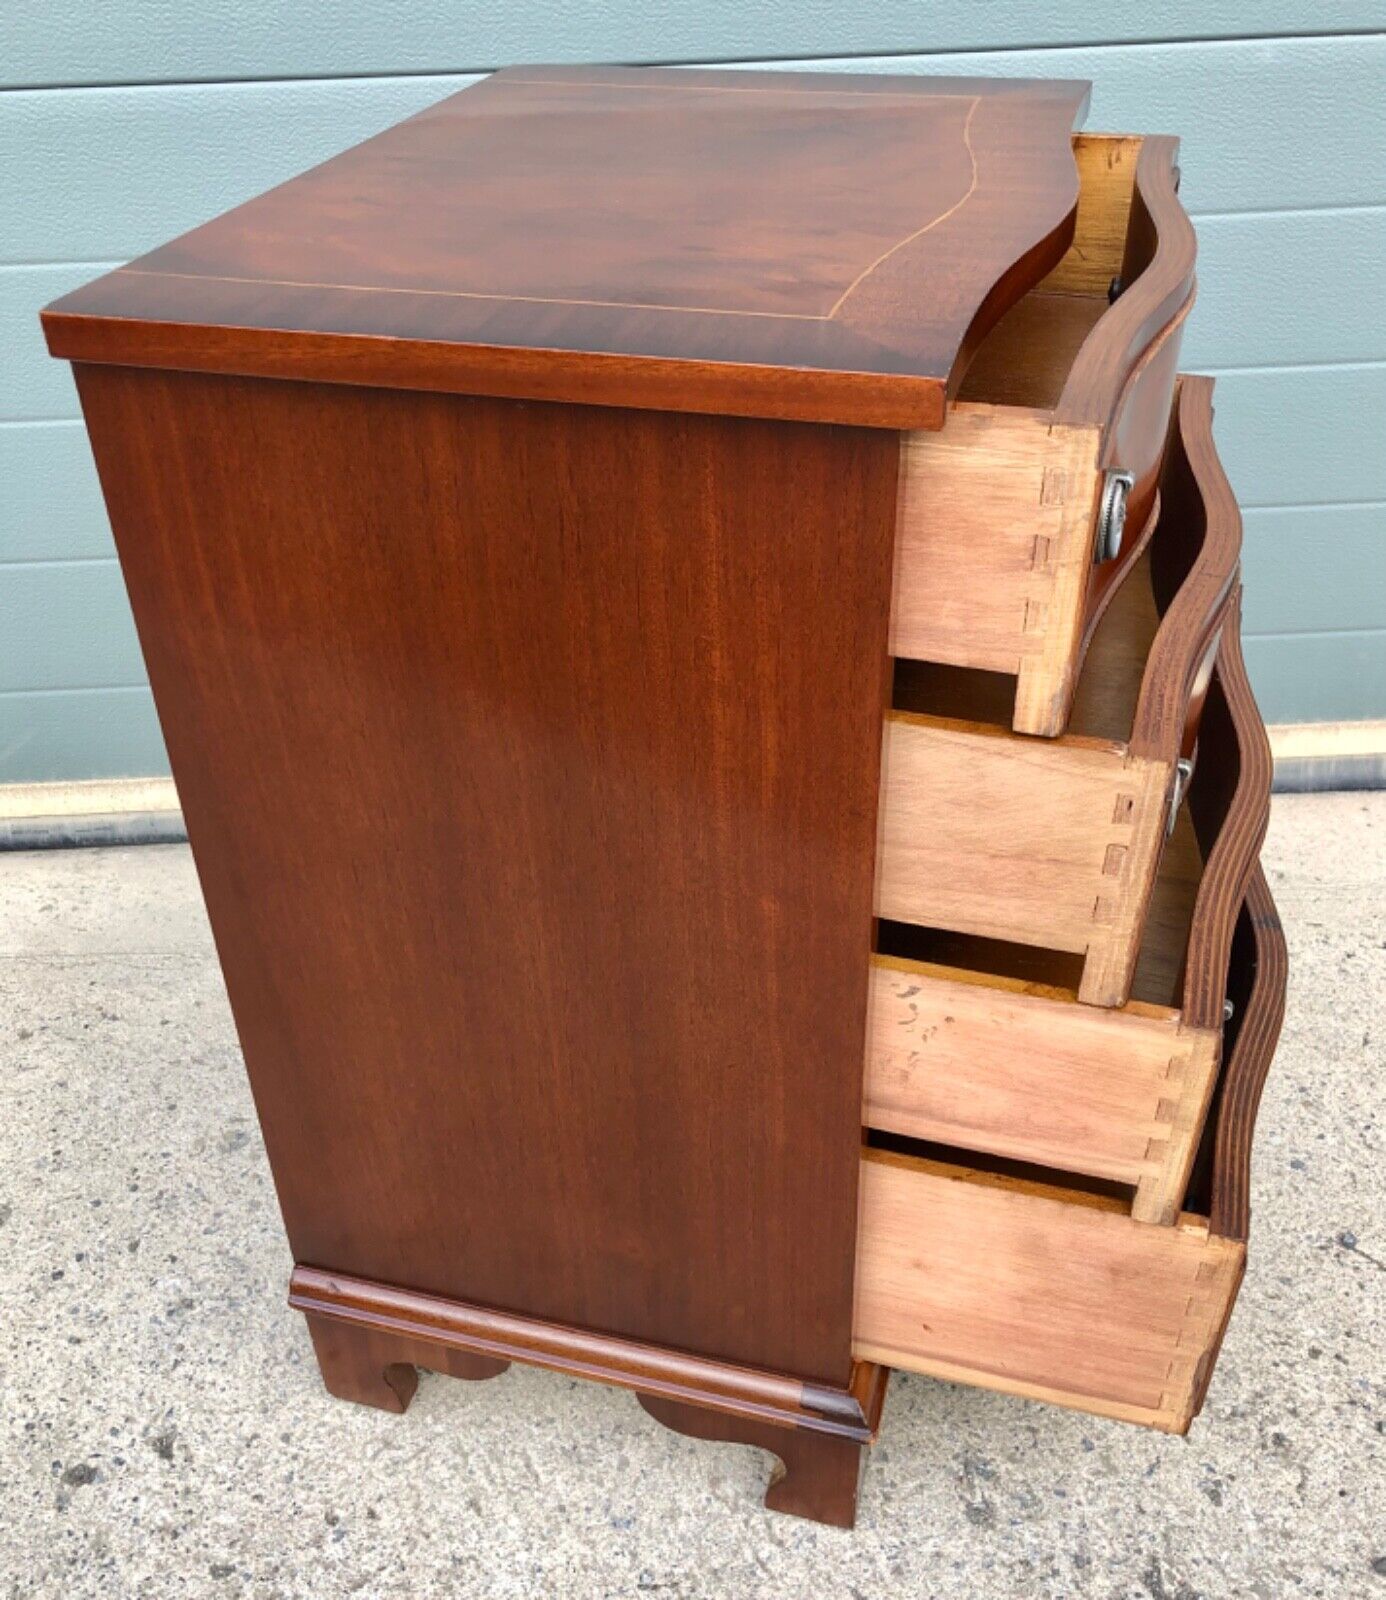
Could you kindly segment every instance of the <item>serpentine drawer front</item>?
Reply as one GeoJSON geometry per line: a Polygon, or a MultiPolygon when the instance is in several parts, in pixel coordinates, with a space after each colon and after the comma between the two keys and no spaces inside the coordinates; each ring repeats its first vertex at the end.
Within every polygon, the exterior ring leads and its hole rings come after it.
{"type": "Polygon", "coordinates": [[[1247,988],[1268,926],[1247,883],[1264,819],[1264,743],[1237,686],[1238,516],[1211,449],[1209,383],[1175,374],[1195,263],[1170,137],[1080,133],[1086,82],[758,71],[508,68],[65,297],[43,313],[51,353],[71,361],[261,1123],[294,1263],[290,1287],[330,1394],[402,1412],[423,1368],[480,1381],[516,1360],[630,1389],[668,1427],[776,1452],[769,1506],[847,1526],[894,1363],[1182,1424],[1240,1268],[1235,1191],[1273,983],[1247,988]],[[1148,1282],[1138,1307],[1102,1304],[1100,1273],[1074,1271],[1027,1346],[1023,1286],[1044,1246],[1148,1282]],[[1149,1313],[1166,1381],[1112,1363],[1135,1312],[1149,1313]],[[1020,1162],[1043,1192],[989,1188],[998,1165],[1020,1162]],[[1089,1339],[1089,1356],[1056,1375],[1048,1352],[1089,1339]]]}

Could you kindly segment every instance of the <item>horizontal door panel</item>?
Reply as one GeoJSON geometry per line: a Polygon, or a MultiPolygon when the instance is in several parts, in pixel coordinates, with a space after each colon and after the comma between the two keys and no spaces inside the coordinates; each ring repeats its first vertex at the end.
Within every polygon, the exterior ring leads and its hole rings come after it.
{"type": "Polygon", "coordinates": [[[0,694],[0,784],[81,780],[120,777],[166,776],[168,764],[150,690],[145,687],[121,689],[94,689],[44,693],[0,694]]]}
{"type": "Polygon", "coordinates": [[[116,554],[86,433],[79,420],[42,423],[17,423],[0,429],[0,563],[49,560],[114,559],[116,554]]]}
{"type": "Polygon", "coordinates": [[[20,690],[74,689],[142,684],[146,676],[119,566],[113,560],[67,564],[36,563],[0,566],[0,694],[20,690]]]}
{"type": "MultiPolygon", "coordinates": [[[[475,81],[467,75],[439,73],[415,77],[164,85],[12,93],[0,103],[0,144],[14,153],[0,174],[0,260],[29,262],[125,257],[147,250],[475,81]]],[[[1136,46],[753,63],[802,70],[1087,77],[1095,84],[1085,127],[1093,132],[1172,133],[1181,138],[1182,199],[1193,214],[1382,204],[1380,177],[1360,152],[1386,143],[1386,100],[1376,90],[1386,71],[1386,38],[1331,39],[1136,46]]]]}
{"type": "Polygon", "coordinates": [[[1314,631],[1386,628],[1386,502],[1365,505],[1265,508],[1249,511],[1244,518],[1244,631],[1250,635],[1314,631]]]}
{"type": "Polygon", "coordinates": [[[1386,715],[1386,630],[1366,632],[1346,632],[1246,638],[1244,645],[1248,668],[1266,723],[1373,720],[1386,715]]]}
{"type": "MultiPolygon", "coordinates": [[[[45,5],[16,6],[8,24],[0,86],[434,71],[447,64],[477,67],[516,63],[713,61],[797,52],[806,55],[922,49],[938,52],[1027,45],[1036,37],[1035,11],[1022,0],[996,0],[982,9],[968,0],[936,0],[923,12],[914,0],[882,0],[867,10],[820,1],[764,0],[753,8],[735,0],[709,0],[696,7],[612,4],[607,0],[540,0],[520,8],[498,0],[462,7],[440,0],[338,8],[326,27],[322,7],[286,7],[278,0],[246,0],[238,6],[172,7],[157,0],[125,0],[93,7],[82,0],[49,0],[45,5]]],[[[1158,9],[1117,12],[1096,0],[1059,0],[1044,9],[1043,36],[1055,44],[1142,38],[1236,38],[1252,24],[1241,0],[1167,0],[1158,9]]],[[[1324,18],[1304,0],[1265,0],[1253,12],[1259,35],[1322,31],[1324,18]]],[[[1375,0],[1338,0],[1331,17],[1337,28],[1370,27],[1382,19],[1375,0]]]]}

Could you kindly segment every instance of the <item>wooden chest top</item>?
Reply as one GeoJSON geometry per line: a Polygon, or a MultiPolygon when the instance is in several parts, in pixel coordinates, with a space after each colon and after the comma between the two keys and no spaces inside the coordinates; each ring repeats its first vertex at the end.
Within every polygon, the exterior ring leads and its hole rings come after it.
{"type": "Polygon", "coordinates": [[[78,359],[513,396],[907,427],[941,427],[946,399],[983,332],[1061,257],[1072,235],[1078,183],[1069,135],[1088,98],[1085,82],[650,69],[525,67],[501,72],[59,301],[45,316],[52,352],[78,359]]]}

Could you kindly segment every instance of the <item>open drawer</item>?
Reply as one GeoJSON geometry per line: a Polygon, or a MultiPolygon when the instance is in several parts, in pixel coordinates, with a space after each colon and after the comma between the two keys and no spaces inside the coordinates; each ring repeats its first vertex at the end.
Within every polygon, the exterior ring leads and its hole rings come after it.
{"type": "Polygon", "coordinates": [[[884,728],[875,912],[884,919],[1082,955],[1076,994],[1085,1003],[1114,1007],[1127,1001],[1162,847],[1195,757],[1200,720],[1220,636],[1234,609],[1242,523],[1212,442],[1211,380],[1182,379],[1160,483],[1158,527],[1139,551],[1128,579],[1105,595],[1067,733],[1041,742],[1010,731],[1007,683],[994,674],[897,661],[892,708],[884,728]]]}
{"type": "Polygon", "coordinates": [[[1169,1228],[1136,1220],[1123,1197],[998,1165],[970,1164],[955,1153],[922,1147],[918,1155],[867,1148],[862,1165],[853,1343],[856,1358],[1039,1399],[1183,1433],[1201,1405],[1243,1272],[1249,1221],[1248,1186],[1252,1129],[1283,1012],[1286,969],[1284,942],[1260,867],[1253,872],[1233,938],[1223,1050],[1225,1065],[1184,1214],[1169,1228]]]}
{"type": "Polygon", "coordinates": [[[909,433],[903,438],[890,652],[898,657],[992,671],[1011,679],[1007,722],[1020,732],[1053,735],[1064,729],[1096,598],[1129,565],[1153,501],[1183,325],[1194,295],[1195,237],[1177,196],[1176,139],[1078,135],[1074,143],[1081,184],[1074,239],[1058,266],[1005,314],[981,342],[940,432],[909,433]]]}
{"type": "Polygon", "coordinates": [[[863,1125],[884,1132],[1110,1181],[1131,1190],[1131,1215],[1144,1222],[1172,1224],[1182,1206],[1219,1066],[1234,928],[1267,824],[1272,767],[1269,746],[1246,679],[1234,617],[1224,633],[1205,708],[1200,763],[1162,860],[1141,938],[1129,1002],[1105,1010],[1076,1003],[1077,961],[1035,949],[901,924],[880,924],[870,980],[863,1125]]]}

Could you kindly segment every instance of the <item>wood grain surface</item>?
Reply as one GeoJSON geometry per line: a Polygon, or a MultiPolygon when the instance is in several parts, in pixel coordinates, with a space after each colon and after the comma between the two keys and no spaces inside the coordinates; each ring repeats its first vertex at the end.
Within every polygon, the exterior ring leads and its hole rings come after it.
{"type": "Polygon", "coordinates": [[[941,433],[907,433],[902,446],[895,580],[892,599],[891,650],[898,657],[1017,675],[1032,661],[1042,662],[1075,643],[1081,623],[1081,599],[1091,561],[1092,532],[1099,487],[1097,460],[1101,441],[1092,429],[1055,428],[1042,410],[961,402],[953,407],[941,433]]]}
{"type": "Polygon", "coordinates": [[[977,349],[941,431],[907,434],[903,450],[892,646],[897,656],[1006,674],[1016,679],[1011,722],[1021,732],[1054,737],[1065,727],[1083,656],[1107,599],[1129,572],[1152,521],[1184,326],[1193,302],[1194,234],[1175,193],[1174,140],[1093,135],[1073,141],[1081,182],[1076,235],[1062,260],[1038,287],[1012,304],[977,349]],[[1111,469],[1131,474],[1126,535],[1116,556],[1094,565],[1094,542],[1103,473],[1111,469]],[[1114,280],[1125,286],[1111,305],[1107,289],[1114,280]]]}
{"type": "Polygon", "coordinates": [[[1188,805],[1204,862],[1193,913],[1182,999],[1184,1014],[1196,1025],[1217,1025],[1220,1020],[1230,945],[1240,908],[1251,881],[1268,824],[1273,766],[1269,743],[1246,673],[1236,613],[1224,631],[1201,725],[1197,765],[1188,805]]]}
{"type": "MultiPolygon", "coordinates": [[[[778,1457],[763,1501],[767,1508],[849,1530],[855,1525],[858,1491],[864,1463],[864,1449],[854,1442],[800,1429],[787,1430],[759,1421],[642,1393],[638,1398],[643,1408],[666,1427],[695,1439],[751,1445],[778,1457]]],[[[890,1370],[874,1365],[869,1370],[880,1376],[880,1402],[890,1370]]]]}
{"type": "Polygon", "coordinates": [[[1142,139],[1136,166],[1121,274],[1122,291],[1083,346],[1068,375],[1056,409],[1056,420],[1075,425],[1090,423],[1108,426],[1121,399],[1126,379],[1143,354],[1186,305],[1193,289],[1197,247],[1195,231],[1178,197],[1177,138],[1148,135],[1142,139]]]}
{"type": "Polygon", "coordinates": [[[839,1386],[847,1381],[860,1095],[897,440],[878,432],[94,367],[78,369],[85,410],[296,1261],[839,1386]]]}
{"type": "MultiPolygon", "coordinates": [[[[1235,604],[1226,619],[1208,695],[1195,780],[1165,848],[1142,921],[1129,1005],[1111,1011],[1074,1007],[1077,981],[1055,954],[932,929],[889,925],[885,943],[894,954],[873,960],[864,1121],[870,1127],[1132,1184],[1137,1219],[1167,1222],[1182,1202],[1200,1141],[1199,1207],[1215,1210],[1215,1231],[1245,1238],[1246,1172],[1251,1123],[1283,1007],[1284,953],[1272,907],[1251,895],[1269,810],[1271,765],[1268,742],[1245,676],[1235,604]],[[1255,1015],[1246,1046],[1219,1080],[1216,1075],[1224,1039],[1234,1040],[1253,995],[1255,1015]],[[1219,1131],[1218,1211],[1209,1188],[1213,1128],[1219,1131]],[[1235,1007],[1232,1029],[1224,1029],[1224,1000],[1235,1007]],[[1266,943],[1264,958],[1253,950],[1254,937],[1266,943]],[[1241,1108],[1208,1115],[1211,1104],[1241,1108]]],[[[1158,627],[1153,593],[1131,582],[1120,590],[1103,629],[1117,629],[1141,656],[1158,627]]],[[[1091,685],[1077,708],[1099,723],[1112,710],[1091,685]]]]}
{"type": "Polygon", "coordinates": [[[869,1150],[865,1152],[855,1328],[858,1356],[1175,1432],[1184,1432],[1203,1404],[1245,1268],[1249,1221],[1249,1171],[1256,1113],[1284,1014],[1286,945],[1262,871],[1253,865],[1233,942],[1225,991],[1233,1006],[1222,1026],[1222,1069],[1185,1213],[1173,1227],[1153,1228],[1126,1214],[1120,1200],[1048,1182],[941,1160],[869,1150]]]}
{"type": "Polygon", "coordinates": [[[1146,749],[1179,747],[1195,758],[1194,777],[1155,885],[1135,983],[1137,992],[1179,1006],[1189,1026],[1221,1028],[1233,937],[1269,819],[1272,767],[1270,745],[1245,671],[1240,632],[1241,589],[1236,584],[1242,521],[1212,440],[1211,380],[1182,378],[1177,427],[1162,491],[1192,542],[1150,548],[1151,582],[1169,606],[1153,642],[1134,729],[1146,749]],[[1215,663],[1205,686],[1193,671],[1209,627],[1210,606],[1217,617],[1215,663]]]}
{"type": "Polygon", "coordinates": [[[1250,1232],[1250,1163],[1256,1115],[1281,1028],[1285,1008],[1288,962],[1285,938],[1263,870],[1258,864],[1251,874],[1243,910],[1234,939],[1230,991],[1234,1012],[1228,1024],[1228,1063],[1220,1088],[1214,1135],[1210,1215],[1213,1228],[1225,1237],[1246,1240],[1250,1232]]]}
{"type": "Polygon", "coordinates": [[[1221,1030],[1233,938],[1268,820],[1272,766],[1266,734],[1245,679],[1236,607],[1224,626],[1201,725],[1196,767],[1185,805],[1180,809],[1163,852],[1145,919],[1131,992],[1144,1001],[1179,1010],[1190,1028],[1221,1030]]]}
{"type": "Polygon", "coordinates": [[[1145,1222],[1173,1223],[1181,1205],[1216,1075],[1221,1031],[1184,1028],[1178,1013],[1137,1003],[1110,1009],[1078,1005],[1071,993],[1036,993],[1032,986],[1002,977],[878,956],[873,960],[863,1114],[864,1126],[931,1143],[983,1152],[1065,1172],[1088,1174],[1132,1187],[1132,1215],[1145,1222]]]}
{"type": "Polygon", "coordinates": [[[1121,274],[1125,257],[1132,198],[1143,139],[1140,135],[1078,134],[1072,141],[1081,184],[1074,236],[1063,258],[1041,283],[1037,293],[1106,302],[1113,279],[1121,274]]]}
{"type": "Polygon", "coordinates": [[[513,1360],[684,1404],[690,1404],[772,1426],[817,1433],[861,1445],[875,1437],[885,1380],[870,1364],[853,1364],[843,1386],[814,1385],[776,1371],[734,1365],[667,1348],[514,1314],[310,1267],[297,1267],[291,1281],[289,1303],[318,1328],[342,1330],[348,1354],[341,1364],[357,1374],[371,1369],[361,1345],[386,1353],[386,1364],[411,1364],[476,1378],[494,1376],[513,1360]],[[357,1356],[350,1353],[351,1335],[357,1342],[357,1356]]]}
{"type": "Polygon", "coordinates": [[[1129,741],[1134,752],[1167,759],[1185,746],[1191,701],[1201,701],[1222,630],[1233,609],[1240,568],[1243,529],[1240,510],[1219,459],[1213,434],[1212,379],[1185,375],[1179,382],[1176,410],[1161,483],[1162,525],[1150,545],[1150,575],[1160,619],[1142,680],[1129,741]]]}
{"type": "Polygon", "coordinates": [[[1079,184],[1069,136],[1088,86],[1064,81],[538,67],[507,69],[56,303],[44,316],[51,352],[74,359],[609,404],[935,429],[974,348],[997,317],[1061,258],[1072,236],[1079,184]]]}
{"type": "Polygon", "coordinates": [[[1108,743],[1069,736],[1060,741],[1039,741],[988,727],[893,711],[886,723],[875,907],[880,917],[1086,954],[1080,997],[1093,1005],[1119,1005],[1127,998],[1142,917],[1164,834],[1169,769],[1108,743]]]}
{"type": "Polygon", "coordinates": [[[1174,1432],[1185,1432],[1201,1398],[1204,1371],[1216,1350],[1242,1273],[1244,1245],[1215,1235],[1197,1218],[1170,1228],[1136,1222],[1118,1204],[1057,1186],[1027,1184],[938,1162],[868,1151],[864,1159],[855,1338],[861,1357],[955,1381],[973,1383],[1174,1432]]]}

